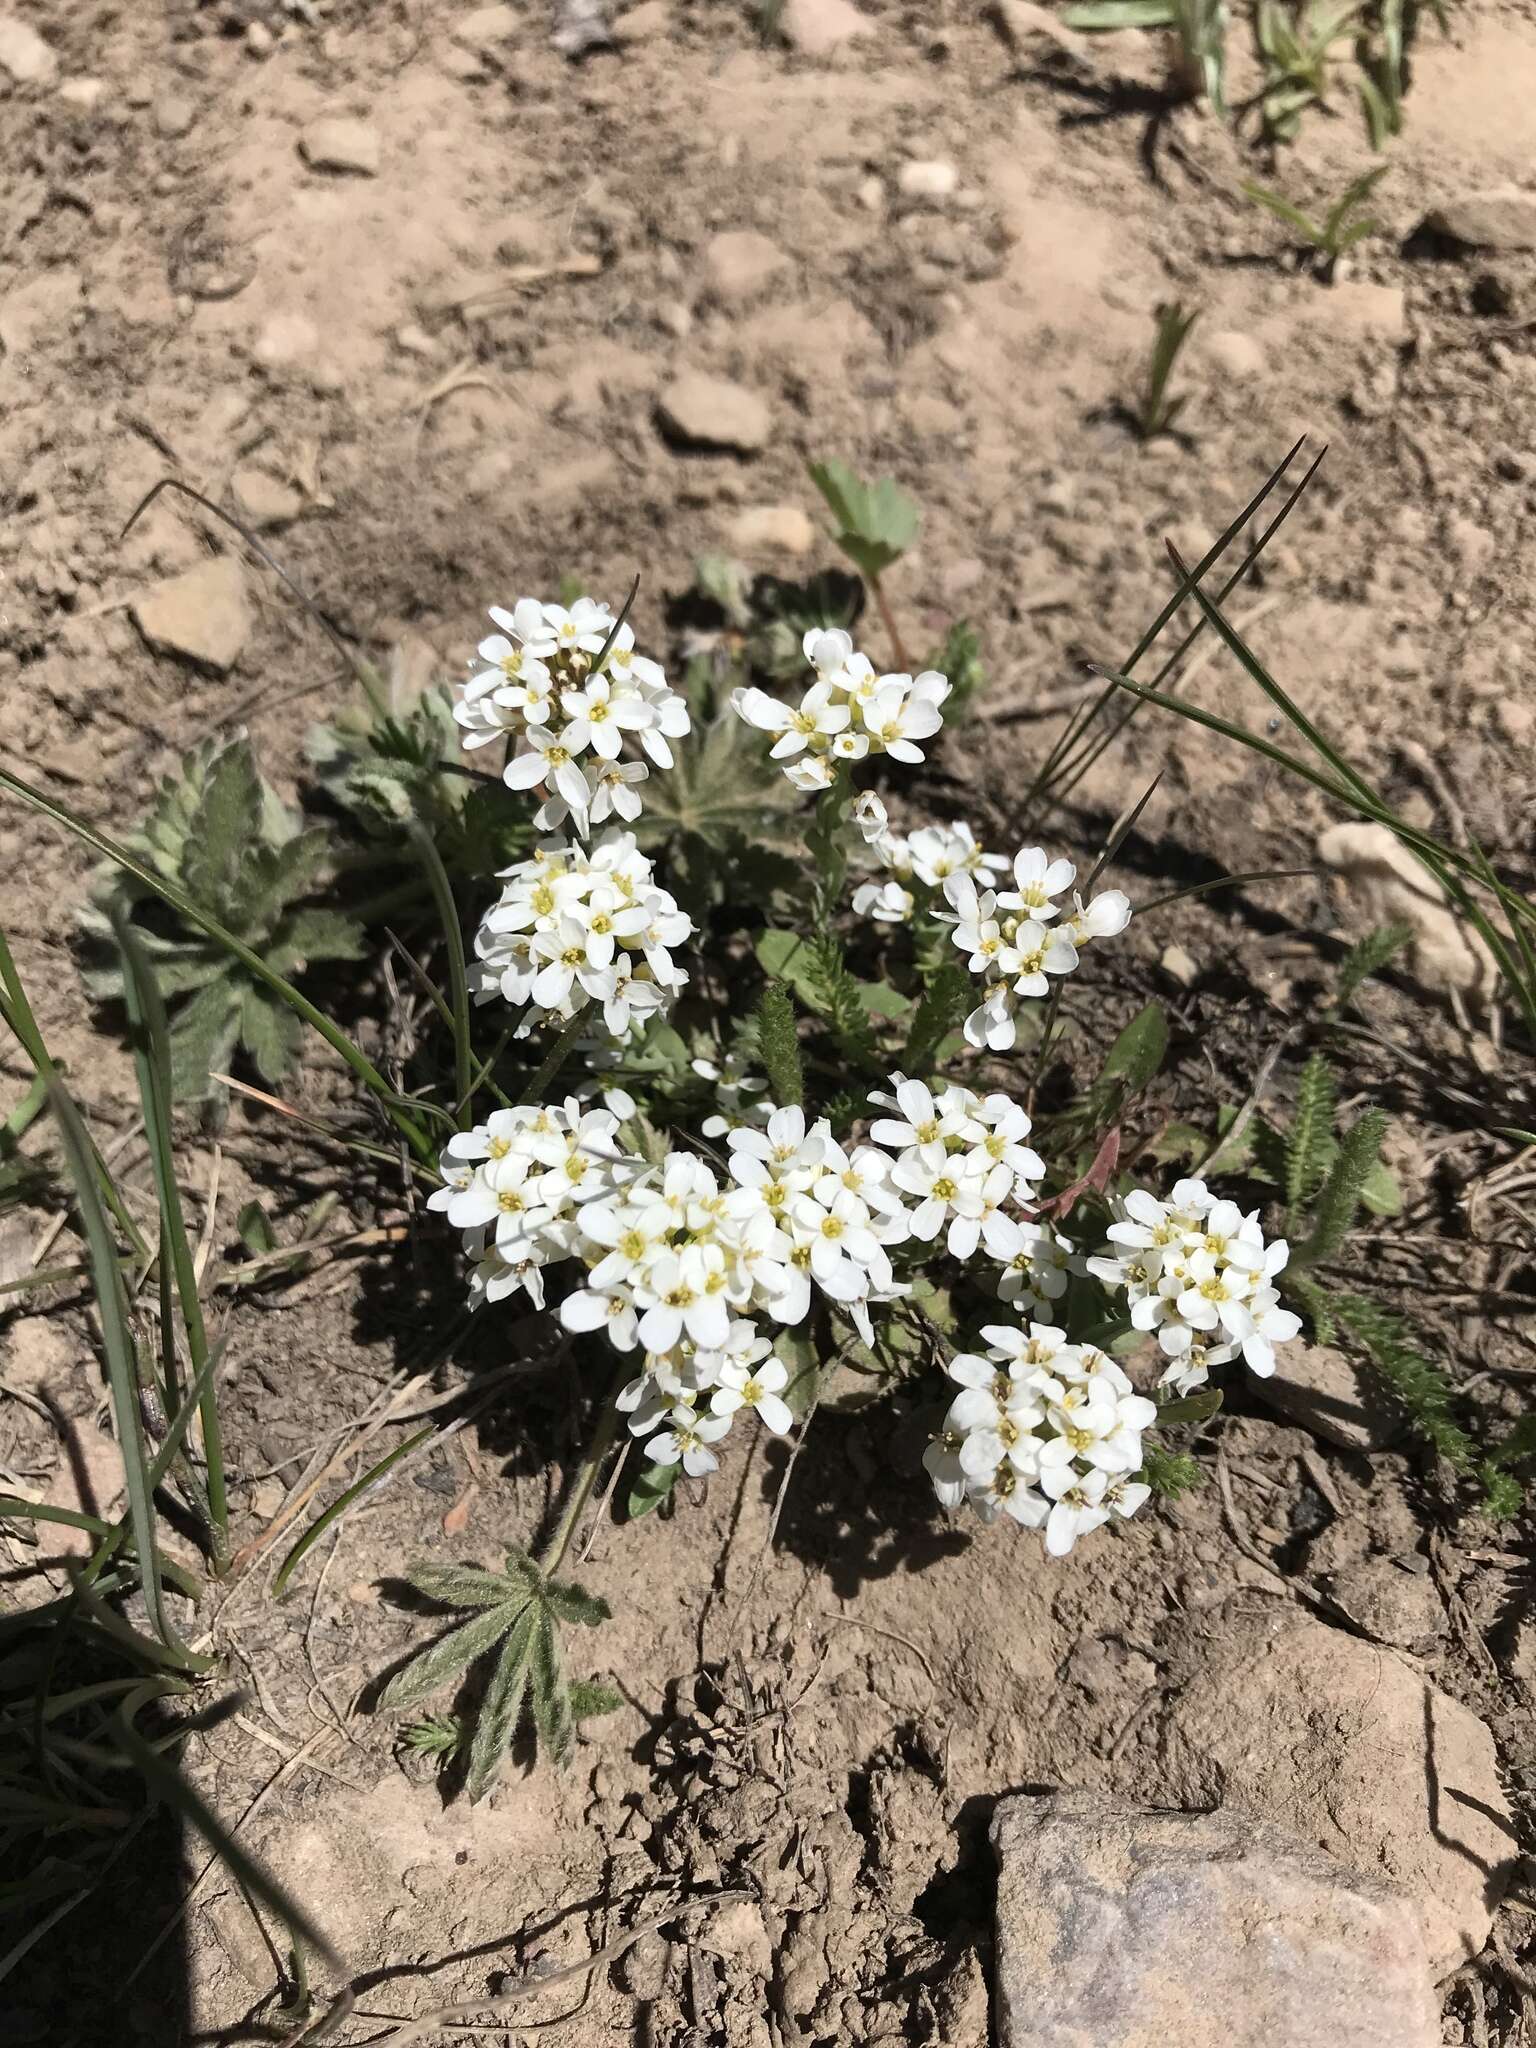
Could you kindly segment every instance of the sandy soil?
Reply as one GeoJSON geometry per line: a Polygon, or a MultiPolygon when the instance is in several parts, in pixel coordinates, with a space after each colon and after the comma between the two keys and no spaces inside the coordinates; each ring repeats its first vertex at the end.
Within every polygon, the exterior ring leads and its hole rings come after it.
{"type": "MultiPolygon", "coordinates": [[[[1536,509],[1536,256],[1447,250],[1416,231],[1442,200],[1529,175],[1536,7],[1480,0],[1424,42],[1373,237],[1330,287],[1287,258],[1282,230],[1239,191],[1256,174],[1310,205],[1372,161],[1347,92],[1270,171],[1256,148],[1187,110],[1157,117],[1152,40],[1119,36],[1078,55],[955,0],[865,6],[862,35],[822,57],[763,40],[744,5],[645,0],[580,64],[552,45],[544,0],[488,11],[441,0],[334,0],[309,24],[259,0],[11,3],[55,53],[52,76],[0,89],[0,753],[101,823],[126,826],[186,745],[242,723],[290,790],[307,728],[347,687],[327,642],[250,561],[250,627],[227,674],[150,651],[127,610],[144,586],[229,548],[229,536],[168,499],[120,540],[142,492],[168,472],[263,519],[266,541],[351,636],[458,667],[485,605],[577,574],[606,596],[643,574],[636,624],[654,646],[699,554],[724,548],[781,574],[832,559],[740,538],[768,526],[804,548],[808,457],[896,475],[926,514],[892,594],[915,641],[974,618],[993,674],[981,718],[946,744],[932,788],[1008,844],[1017,795],[1090,661],[1121,659],[1170,590],[1163,540],[1198,552],[1301,434],[1330,450],[1318,480],[1236,607],[1288,688],[1424,822],[1468,827],[1529,878],[1536,615],[1526,564],[1536,509]],[[1113,415],[1142,375],[1156,301],[1199,303],[1183,438],[1140,447],[1113,415]],[[658,429],[658,394],[697,369],[756,393],[772,424],[753,454],[679,448],[658,429]],[[369,170],[316,169],[317,123],[341,117],[369,170]],[[903,165],[952,165],[951,193],[908,194],[903,165]]],[[[640,1947],[594,1982],[562,2042],[986,2041],[987,1803],[1016,1785],[1103,1784],[1155,1801],[1168,1783],[1160,1711],[1191,1616],[1212,1636],[1367,1559],[1401,1560],[1430,1596],[1404,1653],[1491,1726],[1516,1804],[1531,1791],[1527,1533],[1456,1521],[1413,1453],[1351,1457],[1238,1397],[1222,1431],[1228,1478],[1051,1568],[1036,1547],[945,1530],[871,1418],[824,1416],[788,1487],[777,1549],[763,1548],[783,1471],[760,1452],[673,1518],[599,1529],[584,1576],[617,1610],[593,1651],[629,1703],[588,1733],[573,1774],[513,1773],[491,1807],[445,1804],[358,1703],[427,1626],[398,1596],[407,1556],[482,1557],[532,1534],[575,1449],[567,1391],[535,1379],[347,1522],[279,1608],[264,1593],[274,1541],[207,1617],[251,1695],[204,1747],[205,1789],[290,1885],[370,1983],[361,2006],[402,2015],[579,1957],[647,1916],[666,1885],[762,1884],[775,1960],[754,1968],[756,1933],[640,1947]]],[[[230,1421],[242,1542],[259,1542],[298,1476],[423,1361],[422,1331],[449,1308],[407,1259],[335,1266],[230,1312],[230,1421]]],[[[1111,1009],[1161,995],[1180,1023],[1184,1081],[1242,1099],[1261,1049],[1312,1001],[1352,906],[1320,878],[1145,919],[1111,1009]],[[1157,964],[1176,937],[1199,963],[1192,991],[1157,964]]],[[[1055,829],[1078,852],[1163,769],[1126,861],[1143,898],[1212,870],[1311,866],[1324,809],[1220,741],[1141,721],[1074,793],[1055,829]]],[[[66,915],[86,872],[74,849],[11,808],[0,812],[5,921],[47,1033],[104,1128],[128,1123],[132,1072],[82,997],[66,915]]],[[[1411,1232],[1437,1233],[1474,1286],[1531,1287],[1532,1267],[1468,1242],[1466,1189],[1498,1159],[1436,1084],[1366,1055],[1355,1085],[1390,1095],[1411,1232]]],[[[143,2039],[280,2040],[271,1963],[235,1890],[215,1874],[188,1915],[175,1985],[129,2006],[143,2039]]],[[[221,1245],[248,1194],[296,1204],[338,1187],[338,1226],[392,1215],[394,1189],[356,1181],[236,1106],[221,1145],[221,1245]]],[[[1500,1072],[1479,1001],[1469,1040],[1429,988],[1385,995],[1384,1023],[1450,1077],[1500,1072]]],[[[0,1325],[8,1382],[73,1373],[73,1415],[89,1416],[82,1322],[70,1307],[0,1325]]],[[[1451,1363],[1513,1400],[1529,1351],[1452,1299],[1439,1324],[1451,1363]]],[[[16,2040],[101,2039],[73,1989],[46,1975],[22,1996],[16,2040]]],[[[5,1463],[45,1476],[59,1448],[31,1408],[0,1407],[5,1463]]],[[[1266,706],[1218,659],[1191,693],[1262,730],[1266,706]]],[[[1512,1979],[1478,1994],[1485,2039],[1518,2039],[1512,1979]]],[[[1448,1990],[1447,2040],[1478,2039],[1466,1987],[1448,1990]]],[[[480,1331],[452,1369],[496,1360],[506,1333],[480,1331]]],[[[336,1085],[317,1064],[296,1091],[319,1100],[336,1085]]]]}

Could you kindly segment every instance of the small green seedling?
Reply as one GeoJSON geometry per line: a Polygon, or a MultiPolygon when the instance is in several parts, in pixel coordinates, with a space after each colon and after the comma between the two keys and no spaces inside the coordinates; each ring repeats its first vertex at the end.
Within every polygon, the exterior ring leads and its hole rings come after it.
{"type": "Polygon", "coordinates": [[[1298,134],[1303,111],[1326,100],[1333,45],[1357,32],[1361,10],[1359,5],[1329,6],[1325,0],[1306,0],[1306,4],[1283,4],[1283,0],[1259,0],[1255,21],[1255,35],[1265,75],[1261,106],[1265,132],[1271,141],[1290,141],[1298,134]]]}
{"type": "Polygon", "coordinates": [[[1323,274],[1330,277],[1340,258],[1364,239],[1380,231],[1381,222],[1373,216],[1355,217],[1359,208],[1391,166],[1382,163],[1355,179],[1319,222],[1275,192],[1250,180],[1244,182],[1244,192],[1255,202],[1297,232],[1305,246],[1313,251],[1323,274]]]}
{"type": "Polygon", "coordinates": [[[1110,32],[1135,28],[1166,29],[1170,34],[1173,50],[1169,87],[1177,98],[1188,100],[1205,99],[1219,118],[1225,118],[1225,38],[1229,15],[1225,0],[1083,0],[1083,4],[1069,7],[1062,16],[1063,26],[1089,32],[1110,32]]]}
{"type": "Polygon", "coordinates": [[[1380,0],[1379,10],[1366,39],[1359,90],[1372,148],[1380,149],[1403,129],[1403,101],[1407,88],[1412,47],[1424,12],[1431,13],[1442,33],[1449,34],[1449,11],[1442,0],[1380,0]]]}
{"type": "Polygon", "coordinates": [[[1178,301],[1159,304],[1154,311],[1155,330],[1144,390],[1137,404],[1124,408],[1138,438],[1145,443],[1164,435],[1175,435],[1190,394],[1169,391],[1174,368],[1199,314],[1198,308],[1187,311],[1178,301]]]}
{"type": "Polygon", "coordinates": [[[844,463],[835,460],[808,464],[809,475],[837,521],[836,542],[863,576],[889,634],[897,669],[907,670],[906,655],[882,586],[882,574],[905,554],[918,534],[922,517],[917,503],[889,478],[863,484],[844,463]]]}

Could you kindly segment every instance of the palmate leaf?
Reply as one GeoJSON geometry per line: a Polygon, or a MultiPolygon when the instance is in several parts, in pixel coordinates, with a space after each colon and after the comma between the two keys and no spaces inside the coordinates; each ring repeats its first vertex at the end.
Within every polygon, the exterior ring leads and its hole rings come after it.
{"type": "Polygon", "coordinates": [[[618,1700],[593,1680],[574,1690],[565,1679],[559,1636],[560,1624],[596,1627],[609,1618],[608,1603],[572,1583],[549,1579],[526,1553],[513,1548],[501,1575],[471,1564],[416,1564],[407,1573],[415,1589],[449,1608],[474,1609],[470,1619],[427,1648],[395,1675],[384,1691],[379,1705],[390,1712],[411,1706],[464,1676],[477,1660],[493,1652],[496,1659],[474,1721],[466,1786],[473,1801],[490,1791],[527,1711],[546,1751],[558,1765],[567,1762],[574,1747],[575,1722],[585,1714],[608,1711],[618,1700]]]}
{"type": "Polygon", "coordinates": [[[220,972],[178,1009],[170,1027],[171,1085],[173,1100],[200,1100],[210,1092],[210,1074],[226,1071],[240,1035],[243,996],[240,982],[229,972],[220,972]]]}
{"type": "Polygon", "coordinates": [[[810,477],[831,511],[837,526],[836,542],[866,577],[875,578],[903,555],[915,539],[921,524],[920,508],[891,478],[865,484],[840,460],[808,464],[810,477]]]}
{"type": "Polygon", "coordinates": [[[291,1010],[263,990],[247,986],[240,1008],[239,1042],[264,1080],[271,1084],[278,1083],[296,1061],[304,1034],[303,1022],[291,1010]]]}
{"type": "Polygon", "coordinates": [[[696,737],[674,747],[675,765],[670,774],[653,774],[644,786],[645,810],[635,829],[642,845],[653,848],[671,837],[695,838],[716,853],[729,852],[737,839],[779,849],[798,848],[801,838],[800,802],[795,792],[767,755],[766,737],[728,711],[696,737]]]}

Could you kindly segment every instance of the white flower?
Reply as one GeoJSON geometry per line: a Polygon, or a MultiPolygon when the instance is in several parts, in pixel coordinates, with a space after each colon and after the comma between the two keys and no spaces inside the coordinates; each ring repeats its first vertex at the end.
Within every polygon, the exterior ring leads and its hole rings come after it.
{"type": "Polygon", "coordinates": [[[730,1428],[730,1416],[714,1414],[698,1415],[690,1406],[679,1404],[666,1411],[667,1427],[648,1442],[645,1452],[653,1463],[664,1465],[680,1464],[689,1476],[700,1477],[717,1469],[718,1461],[710,1447],[724,1436],[730,1428]]]}
{"type": "Polygon", "coordinates": [[[1078,894],[1073,895],[1074,912],[1066,925],[1074,946],[1081,947],[1095,938],[1118,936],[1128,925],[1132,913],[1129,899],[1120,891],[1111,890],[1101,893],[1086,906],[1078,894]]]}
{"type": "Polygon", "coordinates": [[[883,676],[869,699],[860,707],[862,720],[872,747],[908,764],[921,764],[923,757],[921,742],[939,731],[943,722],[935,695],[918,687],[928,679],[920,676],[916,684],[906,676],[883,676]]]}
{"type": "Polygon", "coordinates": [[[1041,923],[1054,919],[1059,911],[1054,899],[1069,889],[1076,876],[1075,865],[1063,859],[1051,860],[1041,848],[1021,849],[1014,858],[1012,868],[1016,888],[999,896],[998,900],[1005,908],[1021,912],[1023,916],[1041,923]]]}
{"type": "Polygon", "coordinates": [[[1103,1525],[1110,1518],[1109,1509],[1102,1504],[1109,1484],[1109,1477],[1103,1470],[1095,1468],[1081,1474],[1069,1465],[1056,1465],[1041,1471],[1040,1487],[1052,1503],[1045,1524],[1045,1545],[1049,1554],[1058,1557],[1067,1555],[1081,1536],[1103,1525]]]}
{"type": "MultiPolygon", "coordinates": [[[[791,784],[807,793],[832,787],[840,764],[883,752],[910,764],[923,760],[921,744],[943,726],[939,707],[950,692],[948,681],[934,670],[916,676],[876,675],[866,656],[854,650],[850,636],[841,629],[811,628],[803,638],[803,652],[814,674],[797,707],[751,686],[735,691],[731,708],[746,722],[775,736],[769,757],[780,761],[791,784]]],[[[868,845],[880,848],[886,836],[885,813],[877,798],[862,797],[855,820],[868,845]]]]}
{"type": "Polygon", "coordinates": [[[757,1339],[751,1358],[729,1358],[720,1368],[719,1383],[710,1400],[713,1414],[730,1416],[743,1406],[753,1409],[769,1432],[781,1436],[793,1427],[793,1413],[781,1395],[789,1380],[785,1365],[772,1355],[768,1340],[757,1339]]]}
{"type": "Polygon", "coordinates": [[[1002,892],[977,887],[976,878],[994,864],[987,855],[953,869],[942,879],[953,943],[966,955],[969,969],[987,985],[982,1003],[967,1017],[963,1033],[970,1044],[995,1051],[1011,1050],[1018,1040],[1017,1012],[1019,1001],[1048,996],[1052,977],[1063,977],[1076,969],[1082,944],[1123,931],[1131,914],[1129,902],[1119,891],[1106,892],[1085,906],[1075,894],[1073,916],[1060,923],[1058,897],[1070,887],[1076,876],[1071,862],[1049,859],[1041,848],[1026,848],[1014,856],[1014,889],[1002,892]]]}

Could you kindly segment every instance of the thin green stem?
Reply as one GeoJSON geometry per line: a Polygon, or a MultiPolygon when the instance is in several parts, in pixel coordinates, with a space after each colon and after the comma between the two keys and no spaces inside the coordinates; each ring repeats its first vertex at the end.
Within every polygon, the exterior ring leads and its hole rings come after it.
{"type": "Polygon", "coordinates": [[[540,1104],[579,1037],[586,1021],[589,1003],[584,999],[574,1014],[566,1023],[548,1050],[543,1060],[525,1086],[525,1100],[533,1104],[540,1104]]]}
{"type": "Polygon", "coordinates": [[[442,926],[446,946],[455,1068],[455,1100],[464,1103],[472,1091],[472,1057],[469,996],[463,934],[451,882],[431,834],[418,820],[411,821],[411,836],[425,867],[442,926]]]}
{"type": "Polygon", "coordinates": [[[902,673],[910,673],[909,659],[888,598],[879,574],[870,574],[867,580],[886,631],[891,648],[896,670],[902,673]]]}
{"type": "Polygon", "coordinates": [[[540,1556],[538,1568],[546,1579],[556,1574],[569,1549],[582,1513],[592,1493],[599,1470],[616,1437],[619,1423],[618,1390],[617,1386],[605,1405],[593,1438],[557,1526],[540,1556]]]}

